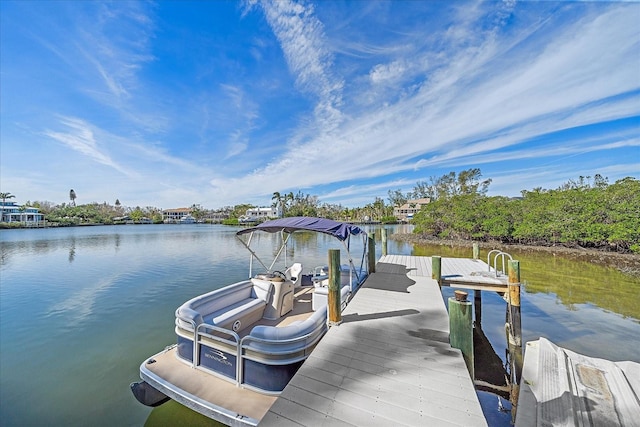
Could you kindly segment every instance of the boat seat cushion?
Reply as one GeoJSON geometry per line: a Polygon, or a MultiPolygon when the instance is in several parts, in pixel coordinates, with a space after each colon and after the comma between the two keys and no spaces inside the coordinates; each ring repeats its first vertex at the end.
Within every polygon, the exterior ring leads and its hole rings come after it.
{"type": "Polygon", "coordinates": [[[314,314],[304,321],[292,323],[291,325],[283,327],[277,327],[260,325],[253,328],[250,334],[253,337],[266,340],[279,340],[277,341],[293,339],[309,334],[315,330],[322,327],[327,322],[327,309],[325,306],[324,309],[318,310],[314,314]]]}
{"type": "Polygon", "coordinates": [[[258,310],[263,310],[267,303],[262,299],[252,298],[247,298],[208,315],[204,316],[204,320],[206,323],[221,327],[234,321],[234,320],[250,314],[258,310]]]}
{"type": "Polygon", "coordinates": [[[178,308],[176,312],[179,326],[188,330],[193,330],[191,322],[197,325],[205,323],[220,327],[230,327],[236,320],[240,320],[246,325],[252,323],[260,318],[272,293],[272,285],[268,282],[255,282],[251,279],[191,299],[178,308]]]}

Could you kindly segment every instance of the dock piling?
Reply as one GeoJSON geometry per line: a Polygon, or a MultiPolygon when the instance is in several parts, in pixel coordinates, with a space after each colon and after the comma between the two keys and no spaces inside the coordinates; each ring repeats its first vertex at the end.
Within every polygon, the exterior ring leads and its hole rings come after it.
{"type": "Polygon", "coordinates": [[[340,249],[329,249],[329,264],[328,305],[329,325],[337,325],[341,323],[341,309],[340,311],[341,301],[340,286],[341,282],[340,259],[340,249]]]}
{"type": "Polygon", "coordinates": [[[518,260],[509,260],[507,267],[508,271],[508,289],[507,322],[506,326],[507,334],[507,344],[509,353],[511,376],[511,387],[510,398],[512,405],[512,421],[515,422],[517,403],[518,402],[523,363],[521,324],[520,285],[520,266],[518,260]]]}
{"type": "Polygon", "coordinates": [[[479,244],[476,242],[474,242],[473,245],[473,258],[474,260],[479,258],[479,244]]]}
{"type": "Polygon", "coordinates": [[[370,274],[375,272],[376,259],[375,250],[375,240],[373,236],[369,236],[368,239],[368,270],[370,274]]]}
{"type": "Polygon", "coordinates": [[[463,291],[455,290],[455,297],[450,297],[448,300],[450,327],[450,346],[461,350],[466,365],[472,380],[474,379],[474,358],[473,339],[472,306],[471,302],[467,300],[467,293],[463,291]]]}
{"type": "Polygon", "coordinates": [[[441,257],[439,256],[433,256],[431,257],[432,263],[432,279],[436,280],[440,286],[441,284],[441,257]]]}
{"type": "Polygon", "coordinates": [[[388,246],[387,243],[387,231],[385,227],[381,228],[381,233],[382,251],[382,255],[385,256],[387,255],[388,246]]]}

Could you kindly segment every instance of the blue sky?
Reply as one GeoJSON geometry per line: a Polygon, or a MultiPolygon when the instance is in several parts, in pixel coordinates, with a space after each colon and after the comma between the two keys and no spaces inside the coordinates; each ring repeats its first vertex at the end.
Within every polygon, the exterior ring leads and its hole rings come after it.
{"type": "Polygon", "coordinates": [[[389,190],[411,191],[417,182],[471,168],[480,168],[484,177],[493,179],[488,194],[512,196],[537,187],[554,188],[571,179],[600,174],[613,181],[628,176],[640,178],[640,2],[326,1],[169,2],[1,1],[0,11],[0,191],[14,194],[17,202],[34,201],[68,202],[69,189],[76,190],[78,204],[119,200],[124,205],[169,208],[200,204],[208,209],[243,203],[270,205],[273,192],[314,194],[323,202],[352,207],[387,198],[389,190]]]}

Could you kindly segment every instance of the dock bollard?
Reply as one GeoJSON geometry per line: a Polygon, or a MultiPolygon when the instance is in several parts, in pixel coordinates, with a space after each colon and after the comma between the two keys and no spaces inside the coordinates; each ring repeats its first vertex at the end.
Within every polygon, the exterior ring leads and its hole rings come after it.
{"type": "Polygon", "coordinates": [[[454,291],[455,297],[450,297],[448,301],[450,328],[450,341],[451,347],[460,349],[472,380],[475,379],[474,372],[474,359],[472,311],[472,303],[467,300],[467,293],[463,291],[457,290],[454,291]]]}

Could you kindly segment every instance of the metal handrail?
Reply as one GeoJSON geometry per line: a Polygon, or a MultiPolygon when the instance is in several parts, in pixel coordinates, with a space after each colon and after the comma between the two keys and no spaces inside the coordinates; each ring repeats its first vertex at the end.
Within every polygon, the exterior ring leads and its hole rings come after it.
{"type": "Polygon", "coordinates": [[[504,273],[506,267],[505,260],[505,256],[512,260],[514,258],[509,254],[498,249],[494,249],[488,253],[487,258],[488,271],[491,272],[491,268],[492,264],[490,259],[492,254],[495,253],[493,260],[493,267],[496,277],[499,277],[501,272],[504,273]],[[501,263],[502,271],[497,269],[497,260],[499,256],[501,259],[501,263]]]}
{"type": "MultiPolygon", "coordinates": [[[[239,360],[239,355],[240,353],[239,348],[240,338],[238,334],[231,330],[205,323],[201,323],[194,331],[194,354],[193,356],[194,368],[198,368],[200,364],[200,353],[199,348],[202,344],[199,337],[205,337],[209,339],[231,345],[235,345],[236,349],[236,361],[239,360]],[[200,330],[201,328],[205,328],[217,332],[225,334],[233,338],[234,340],[226,339],[200,330]]],[[[238,363],[236,363],[236,384],[239,384],[238,380],[240,373],[240,368],[238,363]]]]}

